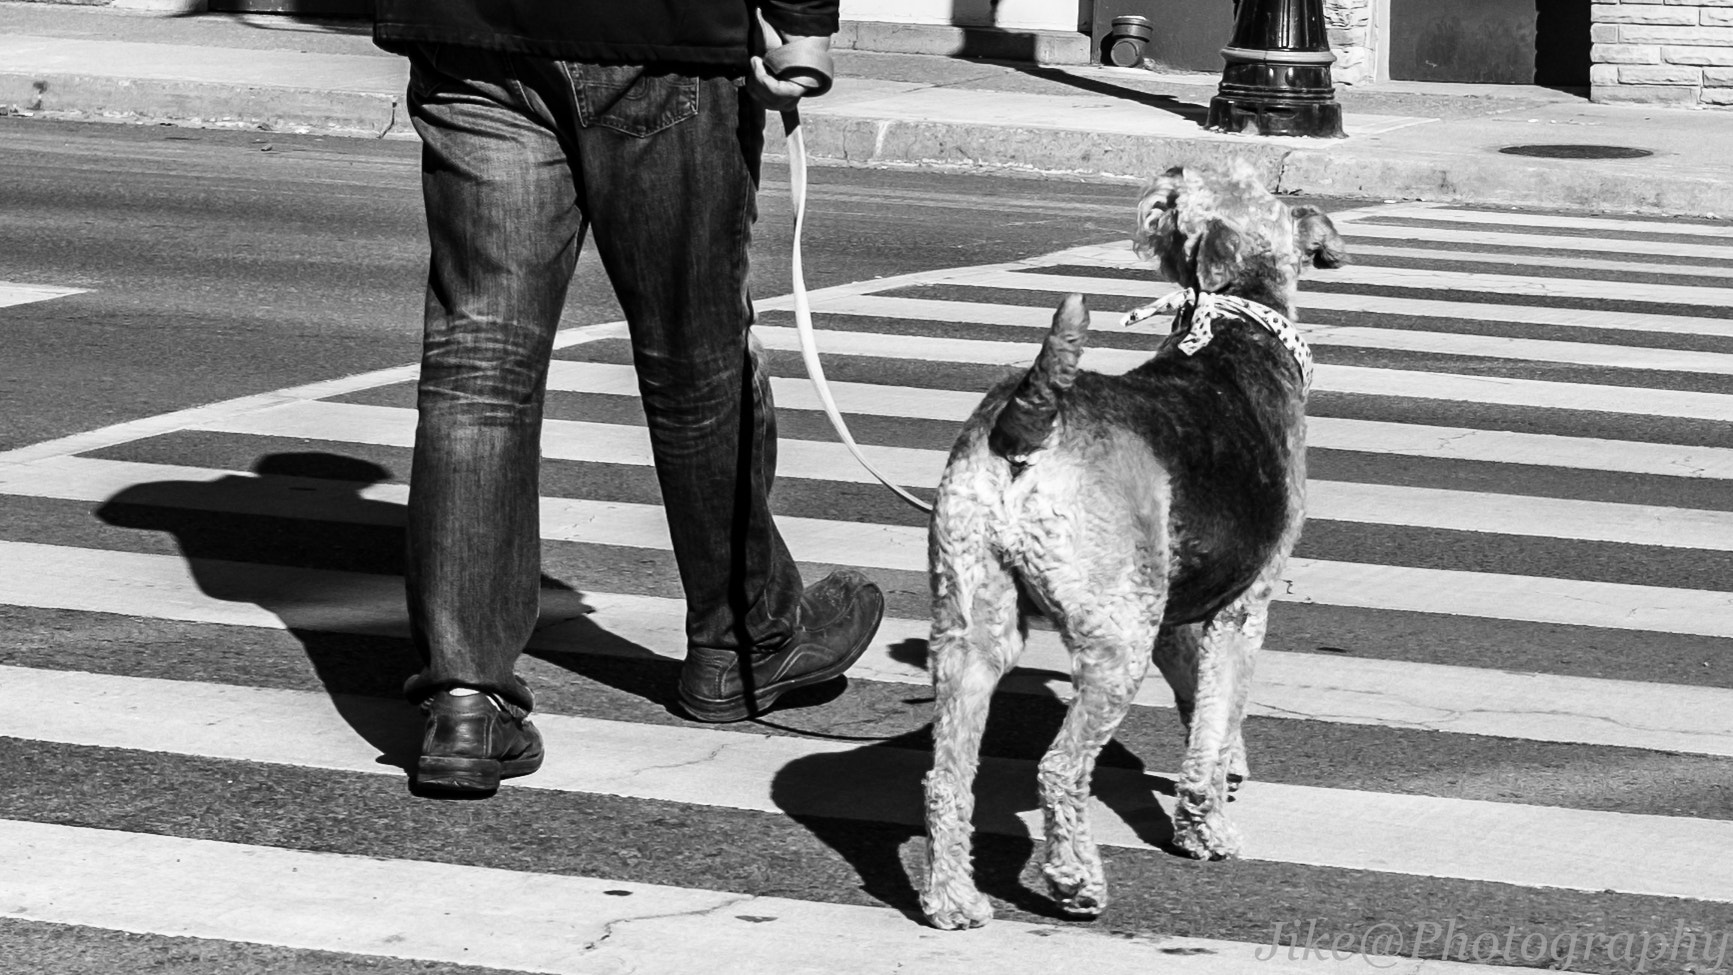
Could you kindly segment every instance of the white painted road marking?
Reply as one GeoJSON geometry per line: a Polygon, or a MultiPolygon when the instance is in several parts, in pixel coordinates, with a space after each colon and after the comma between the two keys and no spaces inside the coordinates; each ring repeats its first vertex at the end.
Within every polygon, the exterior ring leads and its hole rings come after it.
{"type": "Polygon", "coordinates": [[[0,308],[44,301],[76,294],[85,293],[86,289],[71,288],[0,282],[0,308]]]}
{"type": "MultiPolygon", "coordinates": [[[[1642,815],[1268,783],[1253,780],[1240,789],[1231,815],[1248,838],[1247,859],[1513,884],[1733,902],[1733,821],[1642,815]]],[[[921,825],[920,779],[931,764],[930,753],[878,745],[543,714],[536,719],[547,745],[547,761],[535,775],[510,781],[516,787],[598,794],[763,812],[921,825]]],[[[351,727],[356,719],[381,729],[400,724],[412,744],[420,728],[419,712],[405,702],[349,696],[338,709],[325,694],[8,667],[0,671],[0,734],[99,747],[124,748],[379,774],[401,774],[377,761],[379,751],[351,727]]],[[[1109,846],[1157,850],[1173,800],[1154,791],[1156,777],[1127,769],[1099,768],[1091,817],[1096,841],[1109,846]]],[[[1033,761],[985,758],[976,784],[978,829],[1014,836],[1040,836],[1033,761]]]]}
{"type": "MultiPolygon", "coordinates": [[[[1268,651],[1261,655],[1251,713],[1272,716],[1733,756],[1733,690],[1555,676],[1352,657],[1268,651]]],[[[0,541],[0,603],[151,618],[269,628],[406,636],[408,632],[400,577],[205,560],[192,563],[173,557],[0,541]]],[[[541,618],[532,646],[546,651],[598,653],[597,628],[657,656],[681,660],[686,652],[680,600],[596,592],[542,591],[541,618]]],[[[928,684],[926,671],[897,657],[897,646],[928,638],[927,620],[885,619],[868,656],[850,672],[863,679],[928,684]]],[[[1024,689],[1059,689],[1046,675],[1069,675],[1067,657],[1054,633],[1034,630],[1022,661],[1024,689]]],[[[1170,707],[1173,700],[1164,682],[1150,679],[1139,692],[1140,705],[1170,707]]]]}
{"type": "Polygon", "coordinates": [[[0,821],[0,856],[9,866],[0,876],[0,916],[183,937],[216,939],[562,975],[639,972],[721,975],[880,975],[886,971],[951,972],[976,969],[1009,975],[1050,975],[1086,958],[1103,972],[1158,971],[1175,975],[1317,975],[1371,967],[1397,975],[1497,975],[1508,970],[1471,964],[1325,952],[1311,959],[1258,944],[1177,937],[1124,937],[1082,929],[1002,920],[976,931],[941,932],[916,924],[895,910],[582,877],[306,851],[39,823],[0,821]]]}

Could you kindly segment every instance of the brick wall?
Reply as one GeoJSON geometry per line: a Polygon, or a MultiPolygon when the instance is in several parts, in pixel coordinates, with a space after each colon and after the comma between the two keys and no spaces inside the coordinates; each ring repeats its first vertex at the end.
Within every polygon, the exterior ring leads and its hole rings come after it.
{"type": "Polygon", "coordinates": [[[1596,102],[1630,102],[1733,107],[1733,0],[1594,0],[1592,7],[1591,99],[1596,102]]]}
{"type": "Polygon", "coordinates": [[[1376,39],[1373,27],[1373,0],[1324,0],[1324,11],[1330,45],[1337,59],[1332,69],[1332,79],[1339,84],[1353,84],[1372,80],[1377,62],[1372,49],[1376,39]]]}

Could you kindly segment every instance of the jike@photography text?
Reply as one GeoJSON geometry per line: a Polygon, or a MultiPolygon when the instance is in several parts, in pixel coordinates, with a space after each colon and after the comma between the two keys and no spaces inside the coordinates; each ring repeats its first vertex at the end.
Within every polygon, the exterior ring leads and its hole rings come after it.
{"type": "Polygon", "coordinates": [[[1280,958],[1293,961],[1362,958],[1372,968],[1391,968],[1404,959],[1433,959],[1484,964],[1518,964],[1560,971],[1578,971],[1612,964],[1620,971],[1689,971],[1702,975],[1726,971],[1733,929],[1713,931],[1678,921],[1670,928],[1611,932],[1523,930],[1512,924],[1501,931],[1468,928],[1455,920],[1378,923],[1350,930],[1332,930],[1318,919],[1275,922],[1268,940],[1254,955],[1260,962],[1280,958]]]}

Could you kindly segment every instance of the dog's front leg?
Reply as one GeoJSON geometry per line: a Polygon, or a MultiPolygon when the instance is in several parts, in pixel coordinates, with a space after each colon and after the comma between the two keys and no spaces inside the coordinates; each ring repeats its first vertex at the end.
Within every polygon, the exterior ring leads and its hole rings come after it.
{"type": "Polygon", "coordinates": [[[1230,774],[1244,774],[1244,749],[1240,730],[1251,683],[1255,650],[1261,645],[1267,616],[1268,587],[1263,581],[1204,625],[1196,644],[1192,679],[1195,690],[1187,749],[1176,788],[1175,845],[1201,860],[1234,857],[1240,850],[1241,838],[1225,816],[1230,774]]]}
{"type": "Polygon", "coordinates": [[[965,557],[934,568],[938,582],[928,660],[935,687],[934,767],[925,780],[928,841],[928,878],[920,899],[923,912],[936,927],[947,929],[979,927],[992,918],[993,907],[974,885],[971,857],[972,818],[974,807],[973,784],[992,693],[1001,677],[1021,653],[1022,640],[1015,588],[1009,571],[997,564],[958,565],[965,557]]]}
{"type": "Polygon", "coordinates": [[[1043,873],[1060,905],[1072,913],[1095,915],[1104,911],[1107,899],[1105,875],[1087,820],[1090,783],[1097,756],[1127,714],[1149,665],[1156,628],[1115,625],[1138,619],[1137,606],[1128,611],[1075,614],[1065,636],[1072,653],[1074,697],[1054,743],[1039,764],[1038,777],[1045,824],[1046,848],[1043,873]]]}

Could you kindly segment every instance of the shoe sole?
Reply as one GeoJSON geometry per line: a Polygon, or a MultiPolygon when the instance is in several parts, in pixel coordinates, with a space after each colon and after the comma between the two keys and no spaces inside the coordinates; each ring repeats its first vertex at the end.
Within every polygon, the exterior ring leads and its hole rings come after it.
{"type": "Polygon", "coordinates": [[[508,760],[423,756],[418,760],[415,783],[418,788],[445,792],[476,793],[497,791],[502,779],[526,775],[539,770],[543,760],[543,754],[538,752],[530,756],[508,760]]]}
{"type": "Polygon", "coordinates": [[[681,688],[680,699],[683,709],[696,720],[714,723],[736,722],[770,711],[778,698],[791,691],[825,682],[842,676],[863,654],[870,645],[877,628],[846,656],[827,668],[767,686],[757,691],[755,703],[743,695],[722,701],[693,700],[681,688]]]}

